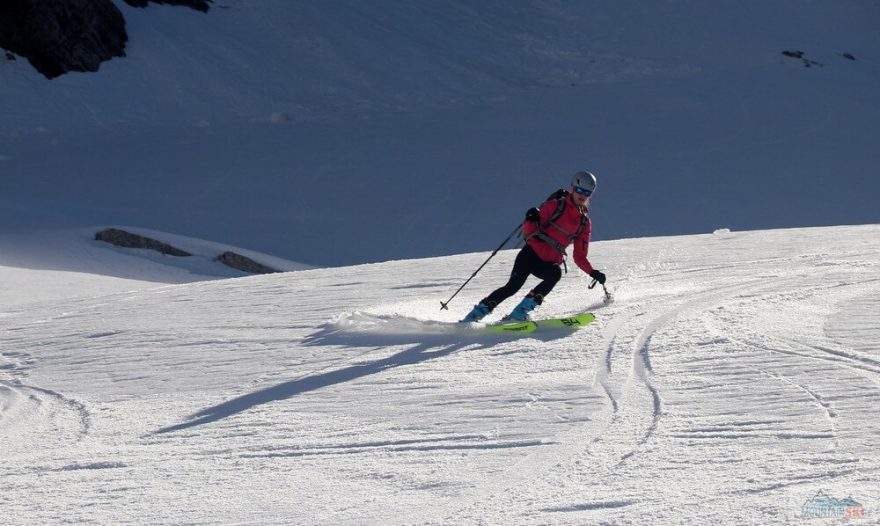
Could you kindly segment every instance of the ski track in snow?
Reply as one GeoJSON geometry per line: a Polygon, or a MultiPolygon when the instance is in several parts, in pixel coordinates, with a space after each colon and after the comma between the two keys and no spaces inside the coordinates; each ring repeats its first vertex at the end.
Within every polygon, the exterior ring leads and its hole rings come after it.
{"type": "Polygon", "coordinates": [[[56,449],[83,440],[89,432],[91,418],[89,412],[81,402],[66,397],[54,391],[24,384],[16,381],[0,381],[0,438],[4,446],[4,454],[14,457],[25,458],[42,449],[56,449]]]}
{"type": "MultiPolygon", "coordinates": [[[[845,227],[598,243],[593,252],[614,278],[615,303],[596,309],[597,321],[576,332],[539,332],[517,339],[463,331],[446,323],[462,312],[438,313],[437,298],[448,294],[482,254],[175,286],[28,306],[0,319],[0,440],[7,454],[0,471],[8,485],[0,501],[12,524],[75,522],[322,524],[353,523],[392,524],[800,524],[800,505],[821,490],[838,497],[853,496],[868,508],[880,501],[880,427],[874,414],[880,397],[880,353],[876,313],[880,308],[880,254],[871,245],[878,227],[845,227]]],[[[584,303],[586,278],[569,274],[543,308],[548,316],[579,310],[584,303]]],[[[460,311],[505,277],[515,253],[503,251],[455,307],[460,311]]]]}

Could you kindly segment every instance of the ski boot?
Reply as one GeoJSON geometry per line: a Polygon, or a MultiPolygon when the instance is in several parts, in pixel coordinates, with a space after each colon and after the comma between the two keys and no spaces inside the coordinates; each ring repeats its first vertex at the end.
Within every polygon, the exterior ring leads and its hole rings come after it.
{"type": "Polygon", "coordinates": [[[529,320],[529,313],[537,307],[541,303],[538,296],[530,293],[515,307],[511,313],[502,319],[503,322],[520,322],[529,320]]]}
{"type": "Polygon", "coordinates": [[[465,323],[478,322],[486,316],[492,312],[492,308],[484,303],[482,302],[475,306],[465,318],[461,320],[461,323],[465,323]]]}

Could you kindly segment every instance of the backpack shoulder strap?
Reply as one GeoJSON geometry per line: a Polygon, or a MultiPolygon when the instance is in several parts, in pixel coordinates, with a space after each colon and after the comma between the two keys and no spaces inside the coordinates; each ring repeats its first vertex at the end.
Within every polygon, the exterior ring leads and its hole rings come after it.
{"type": "Polygon", "coordinates": [[[548,197],[545,201],[556,200],[563,197],[567,197],[568,193],[570,193],[566,190],[564,189],[558,189],[549,196],[548,197]]]}
{"type": "Polygon", "coordinates": [[[582,214],[581,217],[580,224],[574,235],[573,234],[572,239],[577,239],[584,231],[589,220],[588,214],[582,214]]]}
{"type": "Polygon", "coordinates": [[[560,189],[550,195],[544,202],[556,201],[557,205],[555,210],[548,221],[545,223],[545,227],[548,224],[553,223],[561,216],[564,211],[568,194],[568,190],[560,189]]]}

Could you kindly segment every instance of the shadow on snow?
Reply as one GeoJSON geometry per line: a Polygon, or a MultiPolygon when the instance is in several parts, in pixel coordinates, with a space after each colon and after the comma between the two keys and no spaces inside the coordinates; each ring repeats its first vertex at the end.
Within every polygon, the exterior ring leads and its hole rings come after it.
{"type": "MultiPolygon", "coordinates": [[[[240,396],[202,410],[190,416],[188,421],[159,429],[153,434],[161,434],[179,431],[215,422],[265,404],[288,399],[303,393],[345,383],[399,367],[417,364],[443,357],[465,348],[482,349],[516,338],[510,335],[485,334],[466,329],[456,329],[446,333],[401,333],[387,334],[365,331],[351,331],[329,323],[307,338],[303,341],[308,346],[374,347],[378,349],[390,346],[414,344],[414,346],[390,356],[367,363],[361,363],[330,371],[312,374],[240,396]]],[[[561,334],[541,336],[537,339],[547,341],[558,338],[561,334]]]]}

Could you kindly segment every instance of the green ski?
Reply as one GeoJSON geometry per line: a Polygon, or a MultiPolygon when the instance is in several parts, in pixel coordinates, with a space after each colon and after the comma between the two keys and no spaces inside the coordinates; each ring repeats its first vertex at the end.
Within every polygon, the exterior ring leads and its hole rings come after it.
{"type": "Polygon", "coordinates": [[[501,323],[484,326],[485,331],[496,333],[529,334],[536,330],[543,329],[578,329],[590,323],[595,320],[595,315],[591,313],[583,313],[570,316],[532,321],[501,323]]]}
{"type": "Polygon", "coordinates": [[[590,323],[595,320],[595,315],[591,313],[581,313],[573,316],[547,319],[543,320],[538,320],[535,322],[539,328],[563,328],[578,329],[590,323]]]}
{"type": "Polygon", "coordinates": [[[538,327],[537,323],[530,321],[525,321],[523,322],[519,322],[503,323],[488,325],[483,328],[487,331],[493,333],[518,334],[528,334],[534,332],[538,327]]]}

